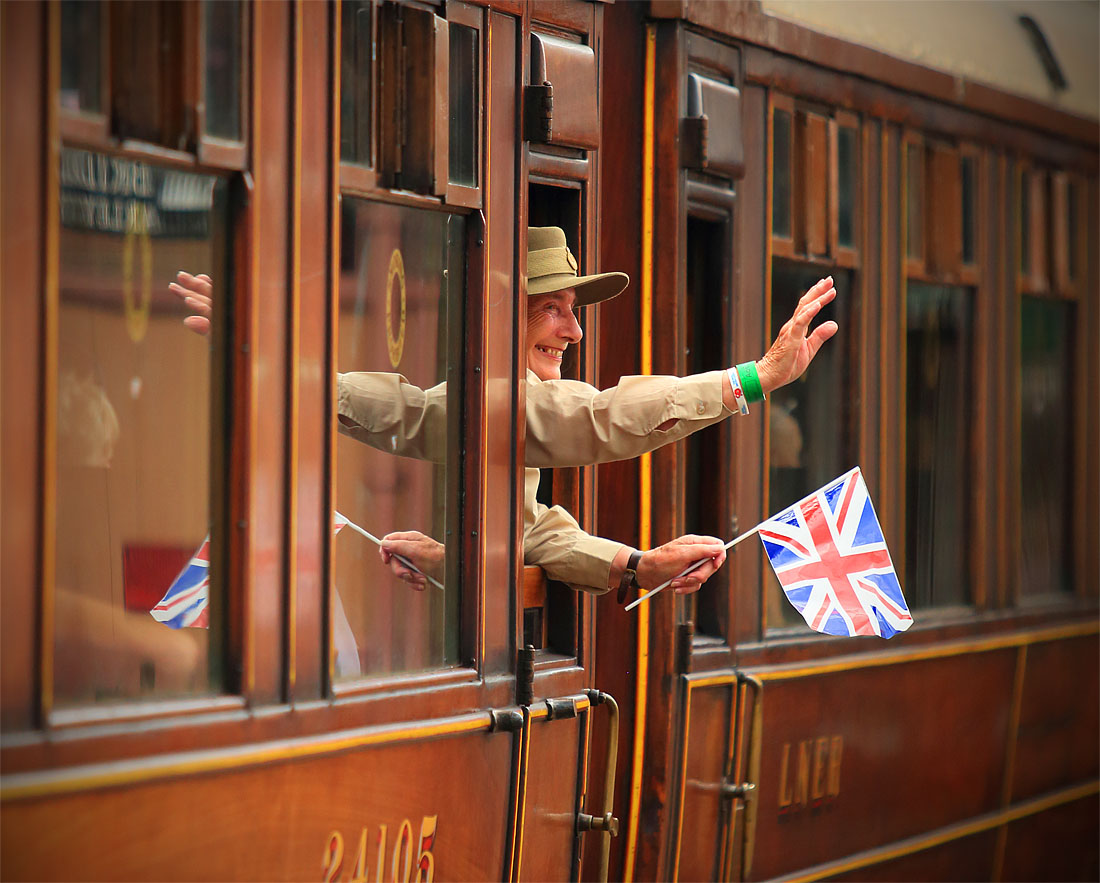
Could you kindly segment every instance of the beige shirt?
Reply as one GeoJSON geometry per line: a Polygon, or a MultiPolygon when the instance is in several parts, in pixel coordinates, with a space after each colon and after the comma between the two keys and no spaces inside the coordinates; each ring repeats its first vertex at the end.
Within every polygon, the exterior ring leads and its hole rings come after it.
{"type": "MultiPolygon", "coordinates": [[[[524,519],[524,562],[543,567],[550,578],[566,582],[575,588],[598,593],[606,592],[611,563],[623,544],[590,535],[561,507],[546,507],[536,501],[540,467],[580,466],[632,458],[680,439],[734,413],[723,404],[724,370],[682,378],[666,376],[628,376],[604,392],[581,382],[565,380],[541,381],[529,371],[525,390],[527,426],[524,519]],[[672,420],[670,427],[655,429],[672,420]]],[[[351,427],[342,422],[339,430],[378,449],[399,455],[443,462],[446,444],[445,383],[423,391],[398,374],[362,373],[338,374],[338,413],[354,423],[351,427]]]]}

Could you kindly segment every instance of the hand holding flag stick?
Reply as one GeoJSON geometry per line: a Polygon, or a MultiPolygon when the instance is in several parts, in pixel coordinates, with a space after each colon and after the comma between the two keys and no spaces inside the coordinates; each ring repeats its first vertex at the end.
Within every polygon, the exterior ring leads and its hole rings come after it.
{"type": "MultiPolygon", "coordinates": [[[[624,608],[628,611],[632,609],[670,585],[676,580],[696,570],[712,559],[708,558],[703,558],[690,565],[678,574],[662,583],[652,590],[636,599],[624,608]]],[[[722,547],[727,550],[741,542],[758,531],[763,523],[737,536],[722,547]]]]}
{"type": "MultiPolygon", "coordinates": [[[[422,570],[407,557],[395,552],[389,552],[395,558],[403,565],[415,573],[422,575],[431,583],[442,591],[445,591],[444,585],[422,570]]],[[[382,548],[382,540],[349,520],[344,516],[338,516],[345,519],[347,525],[382,548]]]]}
{"type": "MultiPolygon", "coordinates": [[[[906,603],[884,537],[859,468],[855,468],[781,512],[735,538],[725,548],[729,548],[753,534],[758,534],[785,595],[813,630],[832,635],[876,635],[887,638],[910,627],[913,621],[906,603]]],[[[669,584],[672,579],[631,603],[629,610],[669,584]]],[[[685,570],[679,577],[709,560],[704,559],[685,570]]]]}

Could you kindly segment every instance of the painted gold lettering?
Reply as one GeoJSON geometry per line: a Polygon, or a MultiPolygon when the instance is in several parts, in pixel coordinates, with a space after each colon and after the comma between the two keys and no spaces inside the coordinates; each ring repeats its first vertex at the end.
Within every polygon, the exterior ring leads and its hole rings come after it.
{"type": "Polygon", "coordinates": [[[433,883],[434,877],[434,857],[432,850],[436,833],[437,815],[422,817],[419,851],[417,866],[417,883],[433,883]]]}
{"type": "Polygon", "coordinates": [[[338,880],[341,870],[344,847],[342,835],[337,831],[332,831],[328,837],[322,859],[323,883],[331,883],[338,880]]]}
{"type": "Polygon", "coordinates": [[[825,795],[824,778],[829,744],[829,740],[826,736],[815,740],[814,745],[812,785],[812,796],[814,800],[820,800],[825,795]]]}
{"type": "Polygon", "coordinates": [[[353,872],[353,876],[350,883],[367,883],[367,827],[362,827],[353,872]]]}
{"type": "Polygon", "coordinates": [[[840,734],[832,736],[830,746],[827,793],[831,797],[839,797],[840,789],[841,762],[843,747],[843,738],[840,734]]]}
{"type": "Polygon", "coordinates": [[[377,854],[376,883],[383,883],[383,873],[388,831],[387,825],[381,823],[377,841],[377,854]]]}
{"type": "Polygon", "coordinates": [[[395,840],[395,844],[392,856],[391,869],[391,883],[409,883],[412,866],[412,828],[409,820],[405,819],[402,823],[399,833],[395,840]],[[398,878],[398,870],[402,849],[404,849],[404,861],[402,878],[398,878]]]}
{"type": "Polygon", "coordinates": [[[783,744],[781,758],[779,793],[779,805],[781,809],[791,805],[793,800],[793,796],[789,779],[790,743],[788,742],[783,744]]]}
{"type": "Polygon", "coordinates": [[[804,806],[808,804],[809,800],[810,758],[810,748],[811,742],[807,740],[799,743],[798,771],[796,792],[793,803],[804,806]]]}

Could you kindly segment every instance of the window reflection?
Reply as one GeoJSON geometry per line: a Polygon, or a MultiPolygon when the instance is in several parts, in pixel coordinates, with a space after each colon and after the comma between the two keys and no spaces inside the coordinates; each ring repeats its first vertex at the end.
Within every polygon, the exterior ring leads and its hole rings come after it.
{"type": "MultiPolygon", "coordinates": [[[[773,265],[771,326],[773,335],[791,316],[800,297],[825,275],[832,275],[838,296],[818,314],[813,326],[832,319],[839,324],[839,332],[815,357],[812,368],[796,381],[775,391],[769,398],[769,501],[768,514],[778,513],[855,465],[854,417],[860,406],[849,360],[854,329],[851,318],[856,314],[854,274],[846,270],[826,270],[776,259],[773,265]]],[[[803,624],[798,611],[788,602],[770,567],[764,566],[768,602],[767,621],[771,626],[803,624]]]]}
{"type": "Polygon", "coordinates": [[[791,208],[792,185],[791,180],[791,151],[792,137],[791,113],[775,108],[773,115],[773,208],[772,231],[775,236],[790,239],[792,235],[791,208]]]}
{"type": "Polygon", "coordinates": [[[1071,590],[1072,429],[1074,425],[1072,399],[1073,332],[1075,304],[1024,295],[1021,304],[1021,481],[1022,504],[1021,527],[1021,592],[1035,596],[1071,590]]]}
{"type": "MultiPolygon", "coordinates": [[[[180,268],[201,266],[218,279],[226,279],[226,186],[220,179],[78,150],[61,151],[58,340],[54,696],[59,707],[93,701],[188,695],[216,690],[218,647],[204,628],[170,629],[149,615],[202,544],[210,528],[211,343],[180,325],[186,309],[166,286],[180,268]]],[[[216,583],[203,619],[221,608],[216,583]]]]}
{"type": "Polygon", "coordinates": [[[457,566],[457,450],[460,408],[454,404],[455,383],[446,384],[460,349],[459,327],[464,274],[462,217],[384,205],[345,197],[342,204],[341,271],[339,296],[338,367],[343,372],[340,396],[353,389],[361,424],[376,423],[379,431],[340,436],[337,447],[336,510],[378,538],[394,532],[418,532],[440,547],[441,560],[423,568],[447,587],[414,591],[381,562],[377,546],[353,530],[343,529],[336,539],[334,629],[337,679],[421,670],[456,662],[458,654],[458,582],[448,576],[457,566]],[[441,405],[442,421],[404,421],[401,416],[406,402],[418,403],[421,389],[441,405]]]}
{"type": "Polygon", "coordinates": [[[909,282],[907,297],[906,483],[906,593],[912,607],[942,606],[969,602],[970,495],[973,482],[970,461],[971,453],[973,321],[972,292],[965,288],[909,282]]]}

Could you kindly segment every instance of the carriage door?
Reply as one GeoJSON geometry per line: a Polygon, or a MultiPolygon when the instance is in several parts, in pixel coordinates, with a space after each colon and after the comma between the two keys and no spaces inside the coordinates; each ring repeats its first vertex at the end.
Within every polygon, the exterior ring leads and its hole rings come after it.
{"type": "MultiPolygon", "coordinates": [[[[690,33],[680,26],[661,25],[656,34],[656,70],[667,70],[675,58],[677,78],[655,78],[656,142],[654,230],[656,242],[653,328],[676,328],[676,335],[656,331],[653,338],[654,372],[692,375],[727,367],[758,356],[760,307],[747,304],[757,287],[745,278],[752,273],[734,247],[740,240],[738,204],[747,148],[742,130],[743,109],[739,50],[690,33]],[[679,151],[662,150],[664,140],[678,135],[679,151]],[[675,265],[663,245],[675,241],[675,265]]],[[[650,721],[654,727],[663,719],[668,738],[668,839],[662,846],[661,873],[672,879],[727,879],[731,863],[730,816],[740,804],[734,767],[736,716],[741,692],[733,672],[731,595],[739,575],[735,555],[697,594],[679,597],[662,609],[674,618],[666,632],[673,643],[665,657],[679,689],[664,697],[651,696],[650,721]]],[[[653,545],[686,532],[730,538],[738,532],[739,501],[752,492],[756,469],[760,414],[733,418],[689,437],[684,444],[654,453],[654,469],[677,476],[670,491],[652,482],[653,545]]]]}
{"type": "MultiPolygon", "coordinates": [[[[514,837],[513,879],[576,879],[585,837],[595,849],[609,834],[600,830],[604,809],[587,807],[584,800],[590,717],[606,713],[570,699],[592,685],[591,661],[594,606],[592,596],[546,578],[540,568],[527,568],[520,591],[516,626],[521,642],[518,687],[526,721],[514,837]]],[[[519,229],[521,261],[526,259],[526,226],[556,226],[562,228],[582,275],[596,272],[596,237],[597,149],[600,135],[598,95],[599,45],[603,14],[598,5],[579,2],[533,8],[525,60],[523,139],[527,187],[521,195],[527,222],[519,229]]],[[[537,498],[547,505],[561,504],[588,530],[593,530],[594,469],[543,469],[537,498]]],[[[581,345],[568,347],[562,376],[591,382],[595,377],[596,307],[586,307],[577,315],[585,336],[581,345]]]]}

